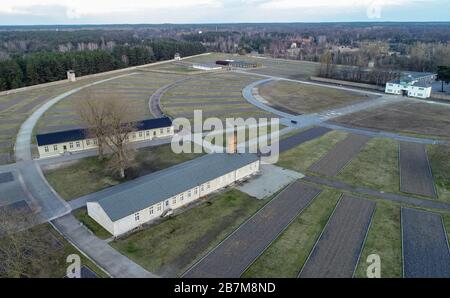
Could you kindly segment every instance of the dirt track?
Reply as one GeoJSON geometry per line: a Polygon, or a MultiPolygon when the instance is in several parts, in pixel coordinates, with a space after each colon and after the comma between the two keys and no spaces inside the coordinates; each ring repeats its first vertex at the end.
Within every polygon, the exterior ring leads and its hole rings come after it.
{"type": "Polygon", "coordinates": [[[274,199],[233,233],[206,256],[185,273],[184,277],[193,278],[204,278],[211,277],[234,278],[239,277],[268,246],[277,238],[280,233],[286,229],[289,224],[321,191],[300,182],[295,182],[278,195],[278,197],[274,199]]]}
{"type": "Polygon", "coordinates": [[[370,138],[366,136],[358,135],[351,134],[345,139],[337,144],[322,158],[310,167],[309,170],[326,176],[335,176],[359,153],[370,139],[370,138]]]}
{"type": "Polygon", "coordinates": [[[433,178],[427,156],[426,150],[424,145],[420,144],[401,142],[400,145],[400,189],[402,192],[416,194],[436,198],[436,193],[433,178]]]}
{"type": "Polygon", "coordinates": [[[353,276],[365,238],[375,207],[375,203],[371,201],[344,196],[340,201],[337,206],[318,241],[300,273],[298,277],[305,278],[350,278],[353,276]]]}

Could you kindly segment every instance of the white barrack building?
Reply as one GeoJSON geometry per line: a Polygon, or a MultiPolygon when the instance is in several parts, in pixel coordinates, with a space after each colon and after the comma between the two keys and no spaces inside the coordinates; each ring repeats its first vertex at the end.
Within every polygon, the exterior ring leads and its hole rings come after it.
{"type": "Polygon", "coordinates": [[[421,98],[430,98],[432,89],[431,83],[436,79],[436,75],[431,73],[404,72],[399,80],[390,81],[386,84],[385,93],[421,98]]]}

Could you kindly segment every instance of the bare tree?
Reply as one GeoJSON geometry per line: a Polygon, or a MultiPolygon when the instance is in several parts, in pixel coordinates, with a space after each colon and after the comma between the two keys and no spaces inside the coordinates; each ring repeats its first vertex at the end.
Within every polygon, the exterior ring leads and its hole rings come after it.
{"type": "Polygon", "coordinates": [[[27,210],[21,208],[17,209],[3,207],[0,210],[0,277],[5,278],[11,278],[32,277],[37,276],[41,269],[46,266],[45,262],[48,251],[48,246],[37,231],[32,227],[38,224],[37,218],[27,210]]]}
{"type": "Polygon", "coordinates": [[[106,139],[105,136],[107,131],[106,126],[107,125],[106,120],[108,113],[107,109],[108,107],[107,103],[105,99],[101,99],[91,92],[87,91],[83,93],[83,97],[80,101],[76,103],[75,109],[82,122],[82,125],[88,127],[88,137],[97,139],[98,151],[98,156],[99,160],[104,160],[106,139]]]}
{"type": "Polygon", "coordinates": [[[130,115],[129,109],[127,104],[116,97],[110,97],[106,103],[106,119],[105,143],[112,152],[112,157],[109,162],[111,169],[119,174],[120,178],[125,178],[125,171],[131,164],[131,162],[134,158],[134,150],[129,144],[130,136],[136,132],[136,125],[130,121],[129,115],[130,115]]]}

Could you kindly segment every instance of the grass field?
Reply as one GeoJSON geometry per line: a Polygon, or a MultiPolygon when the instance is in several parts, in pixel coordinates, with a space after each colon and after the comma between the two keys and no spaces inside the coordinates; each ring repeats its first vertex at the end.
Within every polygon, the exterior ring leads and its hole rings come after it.
{"type": "Polygon", "coordinates": [[[40,251],[45,252],[41,255],[36,255],[37,264],[43,264],[33,271],[29,266],[26,271],[31,273],[31,277],[38,278],[63,278],[66,274],[67,267],[69,264],[66,260],[70,254],[77,254],[81,259],[81,264],[87,267],[96,273],[100,277],[108,277],[105,273],[89,260],[83,256],[80,252],[62,237],[57,231],[53,229],[51,225],[46,223],[36,226],[31,229],[31,233],[35,234],[39,243],[33,244],[40,247],[40,251]]]}
{"type": "Polygon", "coordinates": [[[352,185],[365,186],[373,189],[382,190],[388,192],[399,192],[398,148],[398,143],[392,140],[375,138],[369,141],[369,142],[365,147],[343,170],[336,178],[352,185]]]}
{"type": "Polygon", "coordinates": [[[184,212],[159,224],[135,233],[123,239],[117,240],[111,243],[113,247],[148,270],[164,276],[178,276],[186,270],[193,262],[215,246],[262,206],[265,202],[252,198],[245,194],[236,190],[231,190],[226,193],[222,193],[205,203],[184,212]]]}
{"type": "Polygon", "coordinates": [[[401,233],[400,210],[400,205],[389,202],[378,201],[377,204],[376,209],[368,235],[360,259],[355,276],[359,278],[367,277],[367,267],[368,269],[367,257],[372,254],[376,254],[380,256],[381,262],[381,277],[388,278],[395,278],[402,277],[402,244],[401,233]]]}
{"type": "Polygon", "coordinates": [[[271,105],[276,106],[301,114],[308,113],[312,113],[347,105],[360,101],[369,99],[369,97],[357,93],[329,88],[297,83],[286,81],[274,81],[259,87],[259,93],[264,99],[268,100],[271,105]]]}
{"type": "Polygon", "coordinates": [[[99,238],[102,239],[106,239],[111,237],[113,236],[88,215],[86,206],[73,211],[73,215],[81,222],[95,235],[99,238]]]}
{"type": "Polygon", "coordinates": [[[439,200],[450,202],[450,146],[430,145],[427,149],[428,156],[433,175],[434,178],[439,200]]]}
{"type": "Polygon", "coordinates": [[[95,192],[103,189],[149,173],[161,170],[174,165],[194,158],[200,156],[197,154],[176,154],[171,150],[170,144],[154,147],[150,147],[138,150],[133,166],[127,171],[127,180],[118,179],[107,170],[107,161],[100,162],[96,157],[89,157],[68,165],[56,169],[44,171],[44,175],[55,190],[66,200],[71,200],[87,194],[95,192]]]}
{"type": "Polygon", "coordinates": [[[354,126],[394,132],[420,137],[426,137],[450,139],[450,107],[441,105],[434,105],[422,102],[410,101],[385,106],[381,108],[363,111],[340,117],[335,120],[337,122],[354,126]]]}
{"type": "Polygon", "coordinates": [[[248,269],[243,275],[243,277],[262,278],[296,278],[326,223],[340,196],[339,191],[328,190],[324,190],[290,225],[272,244],[248,269]]]}
{"type": "Polygon", "coordinates": [[[346,133],[338,131],[332,131],[319,138],[312,140],[285,152],[281,153],[277,165],[281,167],[291,169],[296,171],[305,173],[310,166],[317,161],[323,156],[337,143],[345,139],[347,135],[346,133]]]}

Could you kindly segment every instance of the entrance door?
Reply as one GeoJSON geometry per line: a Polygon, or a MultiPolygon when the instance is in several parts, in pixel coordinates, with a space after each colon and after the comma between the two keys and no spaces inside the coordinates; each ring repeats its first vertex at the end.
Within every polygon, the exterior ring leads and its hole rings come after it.
{"type": "Polygon", "coordinates": [[[402,96],[408,96],[408,91],[406,90],[402,90],[402,96]]]}
{"type": "Polygon", "coordinates": [[[65,144],[63,147],[63,151],[66,152],[67,150],[67,146],[65,144]]]}

